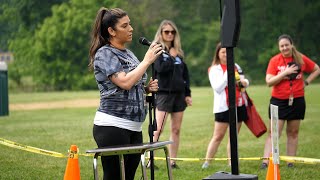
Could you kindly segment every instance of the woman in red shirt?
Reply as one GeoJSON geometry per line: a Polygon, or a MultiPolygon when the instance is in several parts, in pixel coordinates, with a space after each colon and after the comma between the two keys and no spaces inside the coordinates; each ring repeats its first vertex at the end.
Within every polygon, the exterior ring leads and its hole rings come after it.
{"type": "MultiPolygon", "coordinates": [[[[286,132],[287,136],[287,156],[295,156],[297,151],[299,127],[300,127],[300,123],[304,118],[306,105],[304,95],[304,88],[310,84],[320,73],[320,70],[318,65],[306,56],[302,54],[294,47],[292,38],[288,35],[284,34],[278,38],[278,42],[280,53],[270,59],[266,74],[266,82],[269,87],[272,86],[272,96],[269,103],[278,106],[278,115],[279,119],[278,124],[278,132],[280,136],[286,120],[287,122],[286,132]],[[303,77],[303,73],[309,73],[309,76],[305,80],[303,77]]],[[[271,149],[271,133],[269,129],[264,150],[264,157],[270,157],[271,149]]],[[[261,166],[261,169],[265,169],[268,165],[268,161],[264,160],[261,166]]],[[[288,163],[288,167],[293,167],[293,163],[288,163]]],[[[269,119],[270,117],[270,105],[269,108],[269,119]]]]}

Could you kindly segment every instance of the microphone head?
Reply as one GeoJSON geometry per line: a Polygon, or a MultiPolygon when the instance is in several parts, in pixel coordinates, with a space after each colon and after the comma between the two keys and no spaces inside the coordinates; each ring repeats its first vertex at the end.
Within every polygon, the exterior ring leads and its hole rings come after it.
{"type": "Polygon", "coordinates": [[[141,43],[143,45],[150,46],[151,44],[150,40],[149,42],[145,37],[140,37],[139,39],[139,43],[141,43]]]}

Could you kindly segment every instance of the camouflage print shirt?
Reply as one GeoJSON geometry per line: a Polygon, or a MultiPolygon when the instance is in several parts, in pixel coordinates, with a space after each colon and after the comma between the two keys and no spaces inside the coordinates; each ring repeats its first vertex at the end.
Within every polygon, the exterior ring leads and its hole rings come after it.
{"type": "Polygon", "coordinates": [[[109,77],[115,73],[123,71],[127,73],[131,71],[137,67],[140,62],[134,54],[128,49],[122,50],[117,49],[112,47],[107,44],[99,49],[96,53],[94,63],[94,73],[97,84],[100,91],[100,105],[98,111],[114,116],[136,122],[143,122],[145,119],[147,111],[145,100],[145,92],[144,87],[147,77],[146,72],[143,76],[130,90],[126,90],[122,89],[113,83],[109,78],[109,77]]]}

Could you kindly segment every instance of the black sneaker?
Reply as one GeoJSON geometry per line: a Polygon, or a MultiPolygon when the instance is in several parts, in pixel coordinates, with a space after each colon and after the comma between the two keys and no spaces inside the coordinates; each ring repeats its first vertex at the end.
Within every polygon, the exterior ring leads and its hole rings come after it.
{"type": "Polygon", "coordinates": [[[172,162],[174,163],[171,163],[171,168],[174,169],[180,169],[178,165],[177,166],[176,162],[172,162]]]}
{"type": "Polygon", "coordinates": [[[262,163],[260,167],[260,169],[267,169],[268,165],[267,163],[262,163]]]}
{"type": "Polygon", "coordinates": [[[294,164],[292,163],[288,163],[287,166],[289,168],[293,168],[294,166],[294,164]]]}

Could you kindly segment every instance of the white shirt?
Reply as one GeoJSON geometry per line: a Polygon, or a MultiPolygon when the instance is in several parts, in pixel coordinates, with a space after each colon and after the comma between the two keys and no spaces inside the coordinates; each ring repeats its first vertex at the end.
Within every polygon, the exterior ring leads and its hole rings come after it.
{"type": "MultiPolygon", "coordinates": [[[[215,65],[211,66],[209,73],[209,78],[211,86],[214,92],[214,98],[213,113],[218,113],[223,112],[228,110],[227,98],[227,94],[225,90],[228,84],[228,75],[227,71],[223,72],[223,70],[220,64],[215,65]]],[[[244,78],[244,75],[240,75],[240,79],[246,81],[247,83],[247,87],[249,86],[249,82],[248,80],[244,78]]],[[[237,64],[235,64],[236,67],[242,71],[239,65],[237,64]]],[[[243,102],[246,104],[247,104],[247,102],[243,102]]]]}
{"type": "Polygon", "coordinates": [[[143,122],[128,121],[128,120],[110,115],[99,111],[97,111],[94,120],[94,124],[98,126],[111,126],[129,130],[139,132],[143,131],[142,130],[142,126],[143,122]]]}

